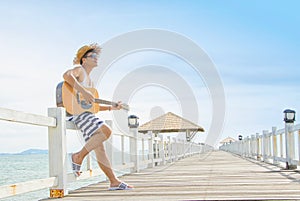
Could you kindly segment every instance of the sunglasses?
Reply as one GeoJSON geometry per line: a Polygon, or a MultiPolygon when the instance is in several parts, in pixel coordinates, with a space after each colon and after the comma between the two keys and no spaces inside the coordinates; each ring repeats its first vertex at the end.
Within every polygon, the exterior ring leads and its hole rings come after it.
{"type": "Polygon", "coordinates": [[[96,53],[94,53],[88,56],[85,57],[90,57],[94,59],[99,57],[98,56],[96,53]]]}

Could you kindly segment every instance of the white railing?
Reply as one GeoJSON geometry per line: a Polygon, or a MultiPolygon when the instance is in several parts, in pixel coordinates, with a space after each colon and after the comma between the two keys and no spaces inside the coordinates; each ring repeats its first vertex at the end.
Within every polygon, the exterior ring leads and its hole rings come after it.
{"type": "MultiPolygon", "coordinates": [[[[103,174],[99,168],[93,170],[90,156],[87,157],[86,171],[83,171],[80,177],[76,178],[72,173],[67,174],[68,160],[66,144],[66,129],[76,129],[73,123],[65,121],[65,108],[48,108],[48,117],[2,108],[0,108],[0,120],[29,124],[48,127],[48,139],[49,161],[49,178],[35,180],[19,183],[0,186],[0,198],[3,198],[15,195],[48,188],[50,189],[50,197],[55,198],[62,197],[68,194],[67,187],[67,183],[103,174]]],[[[112,162],[113,156],[113,138],[119,136],[121,139],[121,147],[118,148],[122,155],[121,163],[112,167],[117,170],[122,170],[126,169],[131,172],[139,172],[141,168],[148,167],[153,167],[157,165],[163,165],[167,163],[176,161],[185,157],[198,153],[202,153],[214,149],[207,145],[183,141],[169,137],[164,141],[162,135],[157,137],[151,132],[144,134],[138,133],[137,129],[130,129],[129,134],[119,133],[113,133],[110,139],[105,142],[106,150],[107,154],[112,162]],[[125,140],[129,141],[130,162],[126,162],[125,157],[125,140]],[[145,149],[146,144],[149,150],[145,149]],[[141,152],[139,144],[142,148],[141,152]]],[[[112,126],[112,121],[105,121],[112,126]]]]}
{"type": "Polygon", "coordinates": [[[285,128],[279,129],[272,127],[272,131],[264,130],[261,135],[257,133],[256,135],[252,135],[247,137],[242,140],[234,142],[229,144],[225,144],[220,147],[220,150],[224,150],[244,157],[251,158],[258,160],[276,165],[280,165],[284,164],[286,169],[297,169],[297,166],[300,166],[300,124],[296,125],[292,123],[286,123],[285,128]]]}

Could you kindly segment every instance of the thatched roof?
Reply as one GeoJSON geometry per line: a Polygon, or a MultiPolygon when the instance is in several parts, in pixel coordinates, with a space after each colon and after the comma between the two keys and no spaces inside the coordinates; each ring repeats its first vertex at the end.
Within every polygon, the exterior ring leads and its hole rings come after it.
{"type": "Polygon", "coordinates": [[[173,113],[169,112],[148,122],[144,124],[139,127],[139,132],[143,133],[147,133],[149,131],[162,133],[171,132],[185,132],[188,130],[192,132],[198,132],[196,131],[204,132],[204,129],[200,126],[173,113]]]}
{"type": "Polygon", "coordinates": [[[224,144],[231,143],[236,141],[234,138],[228,137],[224,139],[219,143],[224,144]]]}

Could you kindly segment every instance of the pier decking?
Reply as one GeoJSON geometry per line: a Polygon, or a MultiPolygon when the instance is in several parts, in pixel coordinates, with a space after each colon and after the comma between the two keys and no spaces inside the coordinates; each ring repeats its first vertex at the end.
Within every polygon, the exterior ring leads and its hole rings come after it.
{"type": "Polygon", "coordinates": [[[165,166],[158,166],[154,168],[146,169],[140,172],[124,176],[121,179],[135,186],[135,190],[123,191],[107,191],[108,182],[102,182],[95,184],[70,192],[70,194],[60,200],[68,201],[79,200],[144,200],[220,200],[224,199],[231,200],[285,199],[300,200],[300,175],[299,171],[291,170],[283,170],[278,167],[254,160],[250,159],[245,159],[227,152],[221,151],[215,151],[204,153],[187,158],[165,166]]]}

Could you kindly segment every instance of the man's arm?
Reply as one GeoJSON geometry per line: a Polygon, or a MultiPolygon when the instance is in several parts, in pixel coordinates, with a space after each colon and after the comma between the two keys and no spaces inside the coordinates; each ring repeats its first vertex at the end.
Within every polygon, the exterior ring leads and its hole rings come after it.
{"type": "Polygon", "coordinates": [[[111,111],[112,110],[112,106],[103,105],[99,105],[99,111],[107,111],[107,110],[111,111]]]}
{"type": "Polygon", "coordinates": [[[123,102],[119,101],[116,106],[112,106],[108,105],[110,106],[104,105],[106,106],[102,105],[98,105],[100,106],[99,111],[103,111],[107,110],[111,111],[112,110],[118,110],[122,109],[122,103],[123,102]]]}
{"type": "Polygon", "coordinates": [[[90,103],[95,102],[95,99],[92,93],[84,88],[79,82],[79,78],[83,76],[83,72],[81,68],[80,67],[76,67],[72,69],[66,71],[63,75],[64,80],[71,86],[82,94],[86,101],[90,103]]]}

